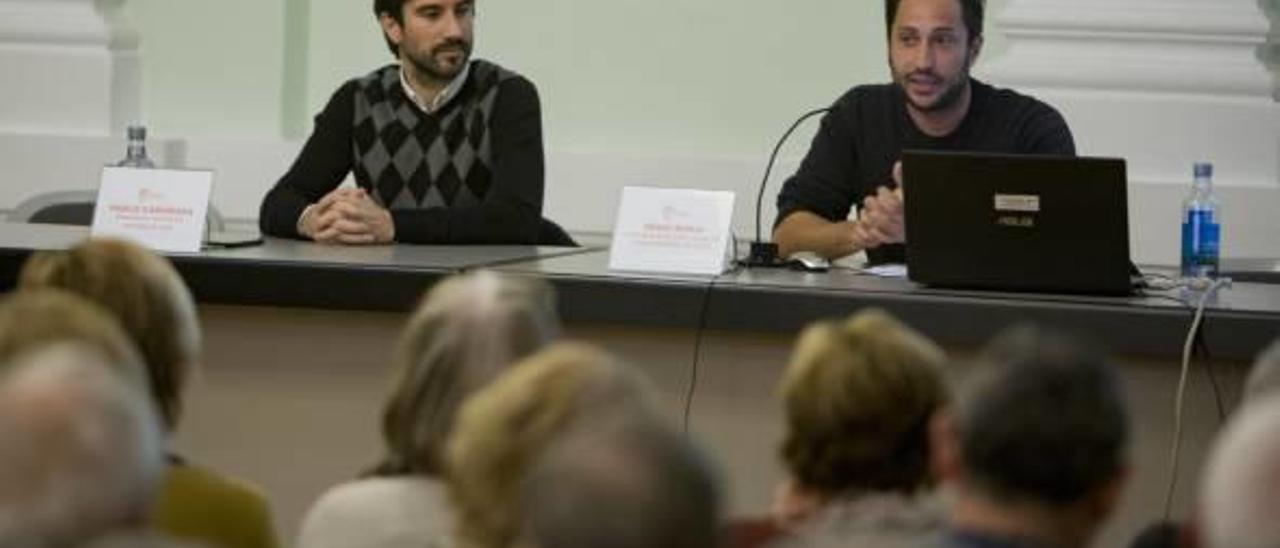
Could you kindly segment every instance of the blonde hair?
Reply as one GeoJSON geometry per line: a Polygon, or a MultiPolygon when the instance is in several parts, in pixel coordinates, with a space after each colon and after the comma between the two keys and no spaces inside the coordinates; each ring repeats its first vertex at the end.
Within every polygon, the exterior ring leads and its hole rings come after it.
{"type": "Polygon", "coordinates": [[[794,480],[804,487],[831,496],[863,490],[912,492],[928,484],[927,424],[932,414],[949,399],[941,372],[945,355],[935,344],[880,310],[865,310],[842,322],[821,322],[804,329],[781,382],[781,396],[785,406],[787,432],[780,452],[794,480]]]}
{"type": "Polygon", "coordinates": [[[518,509],[519,487],[534,462],[553,441],[573,428],[645,416],[657,415],[648,386],[642,379],[604,352],[588,345],[559,343],[517,364],[465,403],[447,447],[447,477],[450,497],[457,517],[457,541],[466,548],[501,548],[510,545],[517,536],[521,520],[518,509]]]}
{"type": "Polygon", "coordinates": [[[66,251],[38,253],[28,260],[20,274],[19,288],[56,287],[76,293],[102,306],[116,318],[142,354],[148,373],[150,392],[168,429],[173,430],[179,421],[182,407],[182,393],[191,369],[199,359],[201,338],[194,302],[187,288],[168,261],[137,245],[120,240],[98,239],[86,241],[66,251]]]}
{"type": "Polygon", "coordinates": [[[137,351],[129,338],[111,316],[97,305],[74,294],[56,289],[21,290],[0,300],[0,368],[7,368],[10,364],[31,354],[63,342],[76,342],[100,352],[125,381],[142,390],[146,385],[146,377],[137,351]]]}
{"type": "Polygon", "coordinates": [[[407,474],[412,473],[434,475],[441,473],[444,445],[458,408],[466,397],[490,381],[514,362],[540,349],[559,334],[559,323],[550,286],[536,280],[505,277],[492,272],[481,271],[449,278],[436,285],[425,297],[402,332],[393,360],[397,375],[394,387],[384,407],[382,429],[387,454],[372,473],[379,475],[407,474]]]}

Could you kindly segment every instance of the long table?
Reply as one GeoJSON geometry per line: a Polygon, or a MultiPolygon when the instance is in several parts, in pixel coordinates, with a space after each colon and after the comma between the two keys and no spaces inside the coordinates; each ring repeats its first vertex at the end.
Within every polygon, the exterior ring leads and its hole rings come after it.
{"type": "MultiPolygon", "coordinates": [[[[562,316],[569,322],[792,333],[817,318],[842,316],[866,306],[883,308],[946,344],[973,346],[989,338],[993,327],[1031,321],[1088,334],[1120,354],[1171,357],[1180,351],[1198,295],[1174,290],[1150,291],[1141,296],[1111,297],[933,289],[899,278],[879,277],[844,269],[814,274],[783,269],[738,269],[718,278],[619,272],[607,269],[608,250],[600,247],[568,248],[524,246],[419,246],[331,247],[269,237],[262,246],[169,256],[201,303],[398,312],[409,311],[429,284],[452,273],[485,268],[548,280],[558,289],[562,316]]],[[[1280,285],[1239,281],[1215,294],[1207,307],[1205,335],[1215,357],[1250,360],[1264,344],[1280,336],[1280,285]]],[[[0,291],[11,286],[20,264],[33,250],[66,248],[87,235],[81,227],[0,224],[0,291]]]]}
{"type": "MultiPolygon", "coordinates": [[[[206,347],[203,375],[189,393],[188,413],[175,442],[188,456],[259,483],[272,495],[283,536],[290,538],[303,511],[324,487],[350,477],[376,457],[378,413],[390,376],[386,360],[405,315],[433,282],[451,273],[481,268],[547,280],[555,287],[569,336],[601,344],[647,373],[662,396],[669,414],[706,442],[725,468],[735,513],[762,513],[782,472],[775,456],[782,429],[775,387],[796,331],[814,319],[845,316],[865,306],[885,309],[939,341],[958,359],[969,355],[1001,327],[1024,321],[1051,324],[1092,336],[1120,355],[1135,422],[1133,486],[1101,545],[1123,546],[1134,530],[1156,517],[1162,503],[1179,358],[1192,313],[1184,296],[1171,292],[1124,298],[963,291],[922,288],[904,279],[882,278],[841,270],[818,274],[781,270],[741,270],[713,278],[609,271],[606,248],[384,246],[368,248],[339,248],[270,238],[260,247],[169,256],[200,302],[206,347]]],[[[1229,410],[1237,400],[1248,360],[1280,332],[1280,286],[1240,281],[1223,290],[1207,309],[1206,333],[1212,368],[1197,367],[1188,392],[1187,421],[1175,508],[1184,513],[1191,507],[1199,464],[1219,424],[1218,401],[1229,410]]],[[[0,292],[11,288],[21,262],[35,250],[65,248],[87,236],[82,228],[0,225],[0,292]]],[[[956,375],[963,374],[963,360],[957,360],[956,375]]]]}
{"type": "MultiPolygon", "coordinates": [[[[1087,334],[1120,354],[1171,357],[1180,352],[1199,295],[1175,290],[1151,291],[1136,297],[1108,297],[936,289],[924,287],[902,278],[879,277],[848,269],[811,273],[782,269],[742,269],[714,278],[612,272],[607,268],[607,251],[548,257],[501,266],[500,271],[552,280],[562,296],[563,313],[570,321],[689,327],[744,331],[793,332],[818,318],[843,316],[863,307],[878,307],[889,311],[944,344],[974,346],[991,337],[993,327],[1029,321],[1087,334]]],[[[1264,344],[1280,336],[1280,285],[1238,282],[1212,296],[1207,309],[1205,336],[1215,356],[1232,359],[1251,359],[1264,344]]]]}

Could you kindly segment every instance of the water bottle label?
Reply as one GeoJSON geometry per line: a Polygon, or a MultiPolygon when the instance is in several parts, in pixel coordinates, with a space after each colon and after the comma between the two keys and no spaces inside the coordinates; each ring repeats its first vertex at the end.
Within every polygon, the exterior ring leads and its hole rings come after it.
{"type": "Polygon", "coordinates": [[[1188,211],[1182,227],[1182,274],[1189,277],[1216,276],[1219,263],[1220,239],[1220,225],[1215,221],[1212,210],[1193,209],[1188,211]]]}

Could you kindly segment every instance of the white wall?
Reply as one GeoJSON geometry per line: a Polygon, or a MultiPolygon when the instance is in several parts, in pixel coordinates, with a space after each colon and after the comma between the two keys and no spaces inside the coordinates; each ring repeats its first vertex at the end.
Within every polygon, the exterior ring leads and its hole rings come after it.
{"type": "Polygon", "coordinates": [[[125,8],[140,31],[143,63],[143,119],[151,128],[154,135],[164,138],[278,138],[280,134],[282,94],[284,75],[284,0],[221,0],[214,2],[187,0],[129,0],[125,8]]]}

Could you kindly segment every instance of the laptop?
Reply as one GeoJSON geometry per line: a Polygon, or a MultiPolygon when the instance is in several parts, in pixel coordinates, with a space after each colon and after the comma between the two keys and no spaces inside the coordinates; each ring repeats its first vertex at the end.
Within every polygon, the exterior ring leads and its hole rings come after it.
{"type": "Polygon", "coordinates": [[[908,277],[928,286],[1103,295],[1128,295],[1134,293],[1129,250],[1126,163],[1121,159],[918,151],[906,151],[902,159],[908,277]]]}

